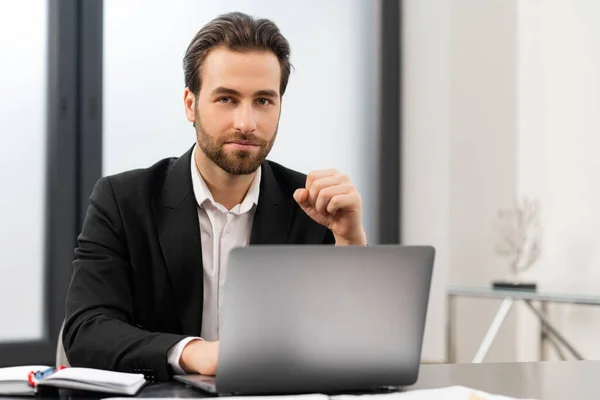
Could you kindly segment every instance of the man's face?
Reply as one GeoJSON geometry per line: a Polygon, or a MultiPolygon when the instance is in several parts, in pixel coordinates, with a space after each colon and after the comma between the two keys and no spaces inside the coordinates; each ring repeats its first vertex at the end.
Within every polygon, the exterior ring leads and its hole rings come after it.
{"type": "Polygon", "coordinates": [[[251,51],[247,52],[237,52],[224,48],[214,48],[206,57],[201,70],[201,86],[194,109],[194,116],[198,145],[208,158],[226,172],[236,175],[250,174],[256,171],[264,161],[271,149],[275,140],[281,109],[279,90],[281,75],[280,65],[276,56],[270,52],[251,51]]]}

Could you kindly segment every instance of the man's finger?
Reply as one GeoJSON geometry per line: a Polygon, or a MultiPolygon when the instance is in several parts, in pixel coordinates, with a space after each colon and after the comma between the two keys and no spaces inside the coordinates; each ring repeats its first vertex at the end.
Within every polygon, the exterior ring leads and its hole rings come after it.
{"type": "Polygon", "coordinates": [[[319,213],[314,206],[310,205],[311,204],[307,201],[303,201],[305,202],[298,202],[298,204],[303,211],[312,219],[318,223],[324,226],[328,226],[327,222],[328,218],[324,215],[319,213]]]}
{"type": "Polygon", "coordinates": [[[305,188],[309,190],[315,180],[320,178],[339,174],[339,171],[338,171],[334,169],[330,169],[328,170],[319,170],[310,172],[307,176],[306,184],[305,188]]]}
{"type": "Polygon", "coordinates": [[[346,175],[342,175],[338,174],[319,178],[314,181],[309,190],[309,200],[311,204],[315,204],[318,197],[320,191],[326,188],[339,185],[346,182],[346,175]]]}
{"type": "Polygon", "coordinates": [[[301,188],[295,191],[293,195],[294,198],[298,204],[302,205],[306,203],[307,203],[308,198],[309,194],[308,190],[301,188]]]}
{"type": "Polygon", "coordinates": [[[351,207],[356,206],[358,201],[356,193],[345,194],[339,195],[332,197],[327,205],[326,209],[327,213],[333,216],[339,211],[351,207]]]}
{"type": "Polygon", "coordinates": [[[344,184],[336,185],[322,189],[319,193],[315,203],[315,207],[319,213],[328,214],[327,208],[330,200],[336,196],[351,193],[354,189],[352,185],[348,183],[344,184]]]}

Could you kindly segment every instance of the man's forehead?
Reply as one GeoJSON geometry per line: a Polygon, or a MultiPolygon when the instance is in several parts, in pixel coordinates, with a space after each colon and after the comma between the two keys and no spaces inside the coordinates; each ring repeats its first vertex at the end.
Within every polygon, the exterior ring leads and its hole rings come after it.
{"type": "Polygon", "coordinates": [[[279,87],[281,76],[281,70],[279,62],[276,56],[272,52],[266,51],[247,51],[241,52],[223,48],[212,49],[205,59],[201,70],[203,85],[209,86],[206,89],[212,90],[217,87],[226,87],[240,91],[273,90],[279,91],[279,87]]]}

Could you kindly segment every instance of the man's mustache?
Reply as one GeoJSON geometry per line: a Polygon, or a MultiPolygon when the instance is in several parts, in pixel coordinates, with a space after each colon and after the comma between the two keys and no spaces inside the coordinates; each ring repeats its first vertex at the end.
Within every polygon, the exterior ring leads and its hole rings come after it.
{"type": "Polygon", "coordinates": [[[259,138],[255,135],[250,133],[241,133],[233,133],[229,135],[221,140],[222,143],[235,142],[243,142],[250,145],[262,146],[266,145],[266,141],[259,138]]]}

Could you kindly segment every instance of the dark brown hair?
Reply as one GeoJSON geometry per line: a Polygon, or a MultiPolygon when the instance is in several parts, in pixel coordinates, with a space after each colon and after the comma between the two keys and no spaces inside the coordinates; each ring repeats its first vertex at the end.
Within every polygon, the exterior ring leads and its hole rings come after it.
{"type": "Polygon", "coordinates": [[[280,95],[283,96],[288,83],[291,67],[289,59],[290,55],[290,47],[288,41],[281,33],[275,23],[267,19],[256,19],[246,14],[239,12],[234,12],[219,16],[208,23],[196,34],[187,48],[183,61],[183,66],[186,85],[197,97],[201,86],[201,68],[204,60],[213,47],[224,46],[235,51],[263,50],[273,52],[278,59],[281,69],[280,95]]]}

